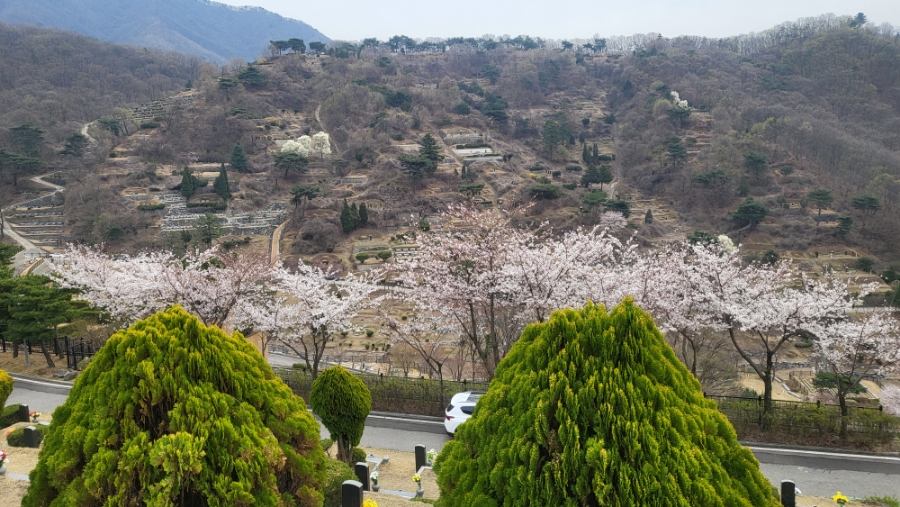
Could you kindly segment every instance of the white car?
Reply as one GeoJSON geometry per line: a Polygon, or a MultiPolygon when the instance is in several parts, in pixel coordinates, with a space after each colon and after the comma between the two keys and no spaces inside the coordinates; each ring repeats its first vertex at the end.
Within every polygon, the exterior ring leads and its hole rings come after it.
{"type": "Polygon", "coordinates": [[[455,394],[451,400],[445,411],[445,419],[444,424],[446,432],[450,435],[454,435],[458,426],[470,418],[474,410],[478,399],[486,392],[474,391],[469,391],[455,394]]]}

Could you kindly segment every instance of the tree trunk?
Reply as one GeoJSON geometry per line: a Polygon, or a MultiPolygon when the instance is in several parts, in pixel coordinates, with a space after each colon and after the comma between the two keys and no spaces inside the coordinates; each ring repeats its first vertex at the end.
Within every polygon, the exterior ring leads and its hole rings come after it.
{"type": "Polygon", "coordinates": [[[18,342],[14,342],[12,343],[13,349],[13,358],[18,358],[19,348],[19,344],[18,342]]]}
{"type": "Polygon", "coordinates": [[[764,401],[763,414],[763,428],[768,428],[770,423],[770,419],[773,407],[773,402],[772,398],[773,390],[773,379],[774,375],[773,360],[774,352],[767,352],[766,357],[766,367],[763,378],[764,386],[764,393],[763,397],[764,401]]]}

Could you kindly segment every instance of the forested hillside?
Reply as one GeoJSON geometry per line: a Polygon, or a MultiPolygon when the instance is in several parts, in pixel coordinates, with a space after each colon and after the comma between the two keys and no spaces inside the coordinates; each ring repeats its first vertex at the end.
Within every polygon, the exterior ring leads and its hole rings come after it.
{"type": "Polygon", "coordinates": [[[137,2],[129,0],[6,0],[0,7],[0,21],[13,24],[24,24],[65,29],[106,41],[165,50],[173,50],[196,55],[222,65],[232,58],[255,59],[267,49],[270,40],[297,38],[310,42],[315,41],[328,42],[328,38],[302,21],[289,19],[263,9],[250,7],[237,8],[206,0],[156,0],[149,2],[137,2]]]}
{"type": "MultiPolygon", "coordinates": [[[[826,253],[867,260],[868,269],[885,269],[900,258],[900,154],[900,40],[892,26],[874,27],[857,18],[828,16],[784,25],[758,36],[713,41],[695,38],[632,37],[630,41],[552,42],[529,39],[457,39],[423,42],[397,36],[386,42],[332,43],[306,54],[288,53],[248,67],[202,67],[189,74],[194,87],[149,116],[134,110],[120,116],[122,131],[113,132],[99,122],[90,128],[108,156],[101,164],[69,156],[47,157],[40,171],[58,168],[72,183],[66,198],[67,238],[90,242],[108,241],[118,250],[150,245],[179,249],[196,240],[197,232],[179,234],[164,201],[183,195],[189,210],[251,213],[251,221],[274,202],[288,207],[290,220],[281,251],[291,259],[321,255],[344,259],[365,248],[387,248],[410,227],[427,229],[451,203],[468,202],[507,208],[528,204],[526,213],[562,229],[599,224],[607,210],[623,214],[630,224],[618,234],[648,245],[682,238],[696,231],[728,235],[759,260],[787,256],[812,259],[826,253]],[[112,215],[104,208],[78,205],[100,201],[98,192],[121,203],[122,210],[112,215]],[[221,178],[223,163],[231,191],[214,190],[212,180],[221,178]],[[309,145],[322,131],[330,136],[326,150],[309,145]],[[629,43],[637,47],[628,53],[611,50],[629,43]],[[151,199],[152,204],[138,209],[134,199],[151,199]],[[141,223],[161,226],[143,233],[141,223]]],[[[50,113],[35,122],[43,129],[60,120],[50,113]]],[[[62,136],[45,143],[48,150],[64,150],[62,136]]]]}

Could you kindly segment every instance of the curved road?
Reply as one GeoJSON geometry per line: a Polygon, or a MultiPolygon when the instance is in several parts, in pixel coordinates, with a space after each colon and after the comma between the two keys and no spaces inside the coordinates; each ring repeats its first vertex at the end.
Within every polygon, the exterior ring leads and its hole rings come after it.
{"type": "MultiPolygon", "coordinates": [[[[780,485],[781,480],[793,480],[804,494],[817,496],[830,497],[838,490],[851,497],[882,496],[886,495],[900,498],[900,458],[892,456],[855,454],[805,449],[793,449],[776,446],[764,446],[752,444],[750,448],[760,463],[761,472],[775,485],[780,485]]],[[[411,417],[373,412],[368,418],[361,445],[386,449],[411,452],[417,443],[439,450],[450,438],[445,434],[441,418],[411,417]]],[[[70,387],[59,382],[25,380],[17,379],[14,390],[7,403],[27,403],[31,409],[49,413],[64,402],[70,387]]],[[[320,428],[322,439],[328,436],[327,430],[320,428]]]]}
{"type": "MultiPolygon", "coordinates": [[[[37,246],[27,239],[16,233],[7,221],[4,228],[5,234],[22,246],[23,250],[16,254],[13,264],[16,273],[20,272],[33,260],[46,254],[46,251],[37,246]]],[[[54,191],[50,194],[46,194],[39,197],[43,197],[64,191],[64,187],[45,181],[42,178],[47,174],[31,177],[30,181],[49,187],[54,191]]],[[[3,209],[4,217],[8,217],[8,213],[16,207],[19,203],[10,205],[3,209]]]]}

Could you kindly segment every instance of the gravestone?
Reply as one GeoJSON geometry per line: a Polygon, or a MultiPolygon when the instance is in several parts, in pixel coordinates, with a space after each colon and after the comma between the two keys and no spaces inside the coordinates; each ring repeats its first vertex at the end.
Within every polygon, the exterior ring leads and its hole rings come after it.
{"type": "Polygon", "coordinates": [[[784,507],[796,507],[796,486],[794,482],[789,480],[783,480],[781,483],[781,502],[784,507]]]}
{"type": "Polygon", "coordinates": [[[415,446],[415,462],[416,474],[423,467],[427,465],[426,456],[426,450],[424,445],[419,444],[415,446]]]}
{"type": "Polygon", "coordinates": [[[354,472],[358,480],[362,485],[364,491],[369,491],[369,468],[367,463],[361,462],[356,462],[354,468],[354,472]]]}
{"type": "Polygon", "coordinates": [[[23,443],[25,447],[36,448],[40,447],[41,439],[41,433],[38,432],[34,426],[29,426],[24,429],[23,443]]]}
{"type": "Polygon", "coordinates": [[[18,418],[19,422],[30,422],[29,409],[29,405],[20,405],[18,412],[18,418]]]}
{"type": "Polygon", "coordinates": [[[341,507],[361,507],[363,502],[363,484],[357,481],[348,480],[342,483],[341,494],[341,507]]]}

